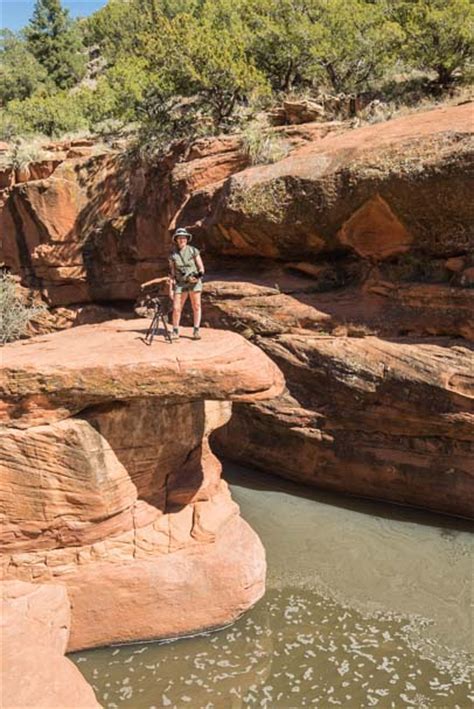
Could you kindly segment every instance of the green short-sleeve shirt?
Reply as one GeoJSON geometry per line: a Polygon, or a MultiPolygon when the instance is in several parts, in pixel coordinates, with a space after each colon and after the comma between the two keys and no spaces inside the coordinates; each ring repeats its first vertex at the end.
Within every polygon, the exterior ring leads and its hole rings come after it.
{"type": "Polygon", "coordinates": [[[195,247],[188,245],[186,245],[181,251],[177,250],[172,251],[169,258],[170,264],[174,264],[174,269],[177,285],[185,285],[187,277],[198,272],[198,268],[196,260],[200,254],[199,250],[195,247]]]}

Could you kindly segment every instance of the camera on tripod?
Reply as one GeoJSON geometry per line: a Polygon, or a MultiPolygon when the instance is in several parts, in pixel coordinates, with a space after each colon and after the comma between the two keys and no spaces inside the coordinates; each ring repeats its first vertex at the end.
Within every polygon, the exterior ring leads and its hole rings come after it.
{"type": "Polygon", "coordinates": [[[167,295],[168,278],[164,277],[159,277],[141,284],[140,289],[140,293],[135,304],[135,312],[137,316],[142,317],[151,318],[151,322],[143,341],[150,346],[162,325],[164,337],[168,342],[172,342],[168,316],[171,308],[171,303],[168,293],[167,295]]]}
{"type": "Polygon", "coordinates": [[[172,342],[172,338],[168,326],[167,312],[164,305],[165,297],[154,294],[155,295],[146,295],[143,304],[147,309],[153,309],[153,314],[152,319],[149,327],[145,335],[144,340],[145,344],[151,345],[155,336],[158,332],[161,322],[163,326],[165,339],[171,344],[172,342]]]}

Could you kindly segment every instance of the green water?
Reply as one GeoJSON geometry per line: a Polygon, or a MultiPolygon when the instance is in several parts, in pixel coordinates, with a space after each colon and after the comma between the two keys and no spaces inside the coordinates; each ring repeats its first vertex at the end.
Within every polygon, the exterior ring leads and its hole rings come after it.
{"type": "Polygon", "coordinates": [[[72,656],[105,707],[157,708],[162,707],[223,708],[252,707],[399,707],[470,707],[474,699],[469,652],[472,648],[472,534],[468,523],[384,505],[351,500],[315,492],[271,476],[227,466],[225,473],[243,515],[259,534],[267,550],[268,572],[266,597],[232,626],[213,633],[166,643],[140,644],[82,652],[72,656]]]}

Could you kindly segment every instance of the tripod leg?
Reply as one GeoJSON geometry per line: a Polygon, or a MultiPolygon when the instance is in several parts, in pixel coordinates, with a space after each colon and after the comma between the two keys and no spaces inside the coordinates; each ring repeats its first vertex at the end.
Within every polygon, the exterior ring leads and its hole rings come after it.
{"type": "Polygon", "coordinates": [[[163,323],[165,338],[169,343],[172,343],[173,341],[171,337],[171,335],[169,331],[168,326],[165,315],[161,312],[161,319],[163,323]]]}
{"type": "Polygon", "coordinates": [[[153,317],[152,321],[145,336],[145,342],[150,345],[152,344],[155,335],[157,331],[158,321],[159,317],[157,313],[155,313],[153,317]]]}

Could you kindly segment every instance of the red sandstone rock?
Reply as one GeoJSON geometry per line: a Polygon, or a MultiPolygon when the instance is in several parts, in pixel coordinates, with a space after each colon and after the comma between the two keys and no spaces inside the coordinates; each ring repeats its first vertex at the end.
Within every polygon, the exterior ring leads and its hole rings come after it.
{"type": "Polygon", "coordinates": [[[461,278],[461,284],[465,287],[473,288],[474,284],[474,267],[472,266],[467,268],[462,271],[461,278]]]}
{"type": "Polygon", "coordinates": [[[16,183],[26,182],[31,179],[31,171],[29,165],[25,165],[15,169],[15,179],[16,183]]]}
{"type": "Polygon", "coordinates": [[[232,421],[218,435],[221,452],[230,457],[294,479],[341,492],[387,500],[474,518],[473,472],[474,448],[474,385],[471,350],[455,341],[440,340],[433,342],[388,341],[372,337],[364,338],[317,336],[307,333],[264,338],[259,343],[279,365],[285,374],[288,386],[295,399],[282,398],[266,404],[236,407],[232,421]]]}
{"type": "Polygon", "coordinates": [[[13,167],[7,166],[9,167],[3,167],[0,170],[0,189],[9,188],[13,186],[15,179],[15,172],[13,167]]]}
{"type": "Polygon", "coordinates": [[[180,342],[170,346],[162,337],[156,338],[151,348],[142,341],[150,321],[132,320],[128,321],[111,321],[106,324],[86,326],[7,345],[2,350],[0,423],[21,427],[46,423],[62,419],[94,404],[133,399],[144,395],[165,398],[175,402],[189,400],[189,391],[199,398],[238,400],[268,398],[280,392],[284,383],[279,371],[264,354],[237,335],[204,329],[202,342],[196,343],[184,335],[180,342]]]}
{"type": "MultiPolygon", "coordinates": [[[[15,187],[3,212],[5,261],[19,274],[34,273],[51,304],[135,298],[140,284],[164,268],[170,243],[168,228],[178,223],[192,227],[197,245],[205,248],[206,265],[217,264],[221,270],[224,255],[238,256],[231,269],[205,285],[205,320],[213,326],[236,329],[250,339],[259,335],[273,357],[272,338],[287,333],[305,337],[316,331],[349,341],[343,352],[351,369],[354,339],[376,332],[382,341],[396,336],[415,346],[404,352],[415,364],[423,349],[418,350],[419,338],[438,335],[474,340],[472,275],[469,255],[473,242],[473,218],[469,183],[472,163],[468,142],[472,131],[471,104],[425,112],[349,131],[344,124],[310,124],[279,129],[296,149],[286,159],[272,165],[244,168],[236,136],[199,140],[191,148],[177,147],[152,170],[133,169],[114,156],[66,162],[53,177],[75,183],[84,206],[74,220],[73,239],[59,242],[40,210],[37,190],[28,183],[15,187]],[[463,268],[452,269],[454,259],[463,261],[463,268]],[[286,270],[281,267],[281,256],[290,261],[286,270]],[[19,257],[24,237],[29,247],[19,257]]],[[[248,431],[267,415],[258,443],[262,448],[273,445],[272,425],[281,432],[284,459],[294,447],[293,470],[305,469],[308,448],[298,424],[289,432],[291,417],[285,404],[284,426],[270,405],[245,407],[248,431]]],[[[383,450],[389,460],[406,457],[411,447],[425,451],[421,470],[433,467],[435,478],[444,476],[437,462],[439,448],[449,448],[441,428],[427,445],[422,434],[396,442],[389,429],[383,432],[366,432],[368,447],[383,450]],[[380,438],[388,438],[388,452],[380,438]]],[[[341,482],[341,488],[384,497],[385,488],[375,491],[373,482],[366,483],[366,452],[360,458],[345,450],[346,422],[331,451],[328,480],[340,479],[346,466],[355,479],[341,482]]],[[[293,404],[295,421],[321,415],[319,400],[307,403],[315,360],[310,355],[305,365],[286,371],[293,392],[303,374],[308,383],[293,404]]],[[[431,505],[429,494],[417,488],[418,477],[411,475],[406,500],[431,505]]],[[[365,432],[366,421],[350,396],[342,402],[365,432]]],[[[398,488],[402,466],[395,462],[395,482],[387,486],[389,499],[401,498],[398,488]]],[[[444,339],[437,356],[441,366],[450,360],[454,348],[444,339]]],[[[57,309],[57,326],[73,320],[74,305],[66,311],[57,309]]],[[[397,407],[401,421],[412,408],[403,399],[397,407]]],[[[28,404],[44,413],[44,401],[33,396],[28,404]]],[[[328,374],[320,386],[330,390],[334,383],[328,374]]],[[[254,462],[251,446],[245,462],[254,462]]],[[[456,512],[455,499],[445,505],[456,512]]],[[[50,180],[45,180],[45,192],[51,191],[50,180]]]]}
{"type": "Polygon", "coordinates": [[[8,709],[33,707],[91,709],[100,706],[96,700],[93,691],[72,662],[64,657],[68,641],[70,622],[70,606],[65,588],[58,585],[34,585],[17,581],[2,583],[1,644],[2,688],[2,707],[8,709]]]}
{"type": "Polygon", "coordinates": [[[291,276],[280,270],[244,275],[250,281],[208,281],[204,286],[205,318],[212,327],[224,327],[242,332],[245,327],[255,334],[268,336],[302,328],[329,333],[342,326],[351,329],[362,327],[381,336],[397,336],[409,334],[416,336],[448,335],[474,341],[474,291],[446,284],[414,283],[397,283],[376,278],[367,280],[362,287],[348,287],[344,289],[324,291],[324,283],[337,281],[337,273],[327,264],[312,269],[312,280],[291,276]]]}
{"type": "MultiPolygon", "coordinates": [[[[141,283],[165,268],[170,242],[169,229],[180,223],[192,227],[209,260],[212,255],[235,254],[242,256],[307,260],[317,254],[352,249],[363,258],[377,260],[390,258],[407,250],[439,258],[472,249],[469,137],[472,130],[470,104],[419,113],[349,131],[343,124],[310,124],[282,130],[296,149],[285,159],[271,165],[246,168],[237,136],[202,139],[189,148],[180,144],[153,169],[133,168],[116,154],[65,160],[41,186],[48,201],[49,218],[45,218],[35,181],[13,187],[3,211],[6,263],[26,280],[34,274],[49,302],[54,306],[109,300],[135,300],[141,283]],[[55,271],[55,249],[60,245],[53,225],[67,214],[70,219],[67,240],[73,248],[60,265],[65,271],[55,271]],[[21,262],[17,255],[24,242],[28,245],[21,262]],[[36,250],[40,245],[47,248],[38,260],[36,250]],[[70,202],[71,190],[77,196],[70,202]]],[[[90,150],[90,141],[76,148],[90,150]]]]}
{"type": "MultiPolygon", "coordinates": [[[[256,535],[240,517],[234,516],[220,531],[215,542],[207,543],[202,542],[160,557],[138,558],[112,563],[98,560],[94,563],[78,567],[66,577],[69,593],[71,597],[73,622],[70,649],[77,649],[110,643],[162,637],[173,637],[223,625],[234,620],[258,600],[264,593],[265,566],[263,549],[256,535]]],[[[183,530],[184,536],[189,537],[190,519],[183,530]]]]}
{"type": "Polygon", "coordinates": [[[180,213],[180,224],[199,225],[208,249],[216,253],[306,259],[310,254],[327,253],[351,244],[362,257],[381,259],[410,249],[441,257],[472,249],[474,242],[472,227],[474,220],[470,190],[472,164],[470,143],[472,132],[472,106],[464,105],[451,108],[442,108],[348,131],[305,144],[277,163],[249,168],[229,178],[219,190],[203,189],[192,195],[180,213]]]}
{"type": "Polygon", "coordinates": [[[282,392],[283,380],[276,366],[259,350],[235,334],[206,330],[199,344],[187,338],[171,346],[158,337],[150,348],[141,341],[149,320],[114,321],[102,326],[85,326],[3,347],[3,426],[0,430],[1,495],[4,518],[0,543],[4,578],[66,585],[72,604],[72,632],[69,649],[184,634],[231,622],[263,595],[266,557],[258,539],[242,519],[221,476],[221,465],[209,447],[209,435],[229,419],[232,400],[255,401],[282,392]]]}
{"type": "Polygon", "coordinates": [[[386,202],[378,194],[369,200],[344,223],[338,235],[341,242],[352,247],[360,256],[378,260],[408,251],[413,238],[393,213],[386,202]]]}
{"type": "Polygon", "coordinates": [[[54,172],[56,168],[60,165],[63,160],[62,156],[55,156],[55,159],[43,160],[39,162],[34,162],[29,164],[30,174],[30,179],[35,180],[45,179],[51,176],[54,172]]]}
{"type": "MultiPolygon", "coordinates": [[[[170,240],[162,244],[157,237],[165,231],[171,218],[166,209],[161,213],[162,204],[155,196],[143,194],[147,186],[142,169],[138,169],[130,174],[129,165],[113,154],[104,154],[89,158],[69,159],[57,166],[49,177],[24,183],[13,187],[0,214],[0,225],[4,234],[3,247],[5,264],[15,272],[21,274],[27,285],[33,276],[50,305],[69,305],[101,300],[132,300],[136,298],[141,282],[154,276],[166,263],[170,240]],[[135,207],[142,200],[140,213],[135,207]]],[[[166,190],[161,190],[164,203],[170,197],[166,190]]]]}
{"type": "Polygon", "coordinates": [[[445,267],[450,271],[456,273],[463,270],[465,266],[465,259],[462,257],[452,257],[447,259],[445,263],[445,267]]]}

